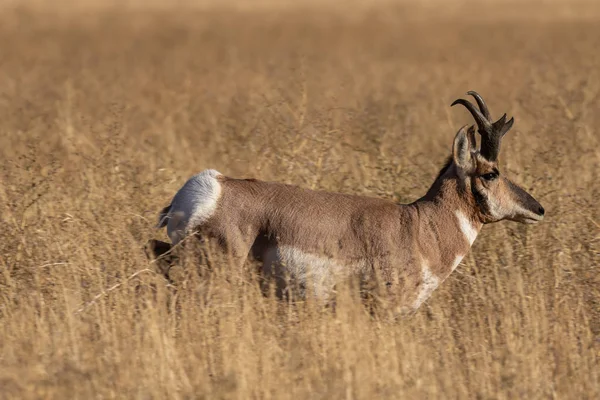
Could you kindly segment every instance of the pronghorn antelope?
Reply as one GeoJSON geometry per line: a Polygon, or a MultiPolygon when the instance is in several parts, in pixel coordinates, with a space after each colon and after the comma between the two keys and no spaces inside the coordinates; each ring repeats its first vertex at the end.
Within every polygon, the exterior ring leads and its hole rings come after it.
{"type": "MultiPolygon", "coordinates": [[[[453,142],[452,154],[425,195],[411,204],[398,204],[382,199],[312,190],[285,184],[227,177],[214,170],[206,170],[190,178],[176,194],[170,205],[162,209],[158,227],[166,227],[173,246],[193,232],[204,239],[215,239],[241,265],[251,253],[262,263],[262,272],[266,278],[274,278],[278,295],[284,294],[290,279],[300,284],[303,296],[310,290],[319,298],[327,299],[339,280],[353,275],[362,280],[377,278],[383,291],[394,299],[398,311],[402,313],[416,310],[451,273],[470,249],[483,225],[507,219],[525,223],[534,223],[543,219],[544,209],[532,196],[500,173],[497,161],[502,138],[513,125],[514,119],[506,120],[506,113],[494,123],[482,96],[471,91],[478,107],[463,99],[456,100],[452,105],[461,104],[472,114],[482,139],[480,150],[476,147],[475,126],[460,128],[453,142]]],[[[172,246],[155,240],[154,253],[163,253],[172,246]]]]}

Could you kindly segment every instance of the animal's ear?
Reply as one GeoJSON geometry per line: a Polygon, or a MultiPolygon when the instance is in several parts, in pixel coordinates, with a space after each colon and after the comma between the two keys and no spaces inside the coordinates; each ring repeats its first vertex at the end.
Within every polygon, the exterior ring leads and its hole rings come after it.
{"type": "Polygon", "coordinates": [[[467,126],[463,126],[456,134],[453,145],[453,160],[456,165],[463,170],[468,171],[473,167],[472,159],[472,151],[476,146],[473,126],[467,132],[467,126]]]}
{"type": "Polygon", "coordinates": [[[470,145],[472,153],[477,151],[477,146],[475,132],[475,127],[476,126],[472,125],[468,128],[467,135],[470,145]]]}

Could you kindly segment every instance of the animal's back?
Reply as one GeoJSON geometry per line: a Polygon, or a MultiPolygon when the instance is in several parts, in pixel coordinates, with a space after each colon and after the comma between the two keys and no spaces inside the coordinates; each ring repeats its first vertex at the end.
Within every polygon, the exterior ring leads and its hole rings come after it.
{"type": "Polygon", "coordinates": [[[336,256],[340,251],[345,254],[349,251],[355,253],[362,252],[365,247],[364,240],[375,241],[381,234],[401,231],[402,221],[407,219],[400,217],[407,213],[403,206],[382,199],[323,191],[316,191],[286,184],[253,180],[241,180],[221,177],[223,189],[222,197],[219,203],[223,218],[228,220],[221,222],[237,226],[251,225],[263,233],[275,236],[278,244],[298,247],[304,251],[324,253],[330,256],[336,256]],[[227,210],[237,210],[228,214],[227,210]]]}
{"type": "Polygon", "coordinates": [[[263,263],[263,274],[267,277],[274,278],[280,293],[289,285],[288,278],[300,285],[302,294],[307,289],[320,298],[327,298],[338,281],[350,275],[370,277],[375,269],[387,281],[397,281],[392,266],[410,268],[411,256],[413,250],[410,240],[411,219],[415,218],[410,208],[382,199],[323,191],[317,191],[280,183],[220,177],[223,189],[219,213],[208,225],[219,227],[234,227],[268,239],[255,242],[252,252],[259,255],[263,263]]]}
{"type": "Polygon", "coordinates": [[[315,292],[324,297],[340,276],[371,271],[375,268],[391,272],[391,264],[406,264],[411,250],[406,246],[395,247],[390,254],[390,243],[403,244],[403,238],[409,237],[410,221],[414,216],[407,207],[382,199],[323,191],[316,191],[286,184],[249,179],[235,179],[224,176],[213,170],[207,170],[189,179],[177,193],[166,213],[168,233],[175,244],[193,230],[199,230],[203,236],[222,239],[233,253],[243,258],[250,250],[264,260],[264,272],[268,275],[289,275],[304,284],[313,280],[315,292]]]}

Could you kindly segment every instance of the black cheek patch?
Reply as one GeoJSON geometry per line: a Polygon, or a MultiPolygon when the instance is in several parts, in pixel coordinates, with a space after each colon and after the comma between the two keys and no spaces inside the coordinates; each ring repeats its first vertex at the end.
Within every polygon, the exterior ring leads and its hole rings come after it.
{"type": "Polygon", "coordinates": [[[475,182],[472,182],[471,187],[471,191],[476,203],[480,210],[482,214],[487,215],[491,215],[490,212],[489,206],[486,200],[486,198],[476,187],[475,182]]]}

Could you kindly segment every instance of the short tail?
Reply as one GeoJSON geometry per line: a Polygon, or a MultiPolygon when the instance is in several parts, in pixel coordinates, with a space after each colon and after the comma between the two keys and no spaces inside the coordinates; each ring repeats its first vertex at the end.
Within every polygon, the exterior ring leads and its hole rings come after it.
{"type": "Polygon", "coordinates": [[[159,215],[158,223],[155,227],[159,229],[164,227],[167,226],[169,215],[172,205],[173,204],[169,204],[169,205],[163,208],[159,215]]]}

